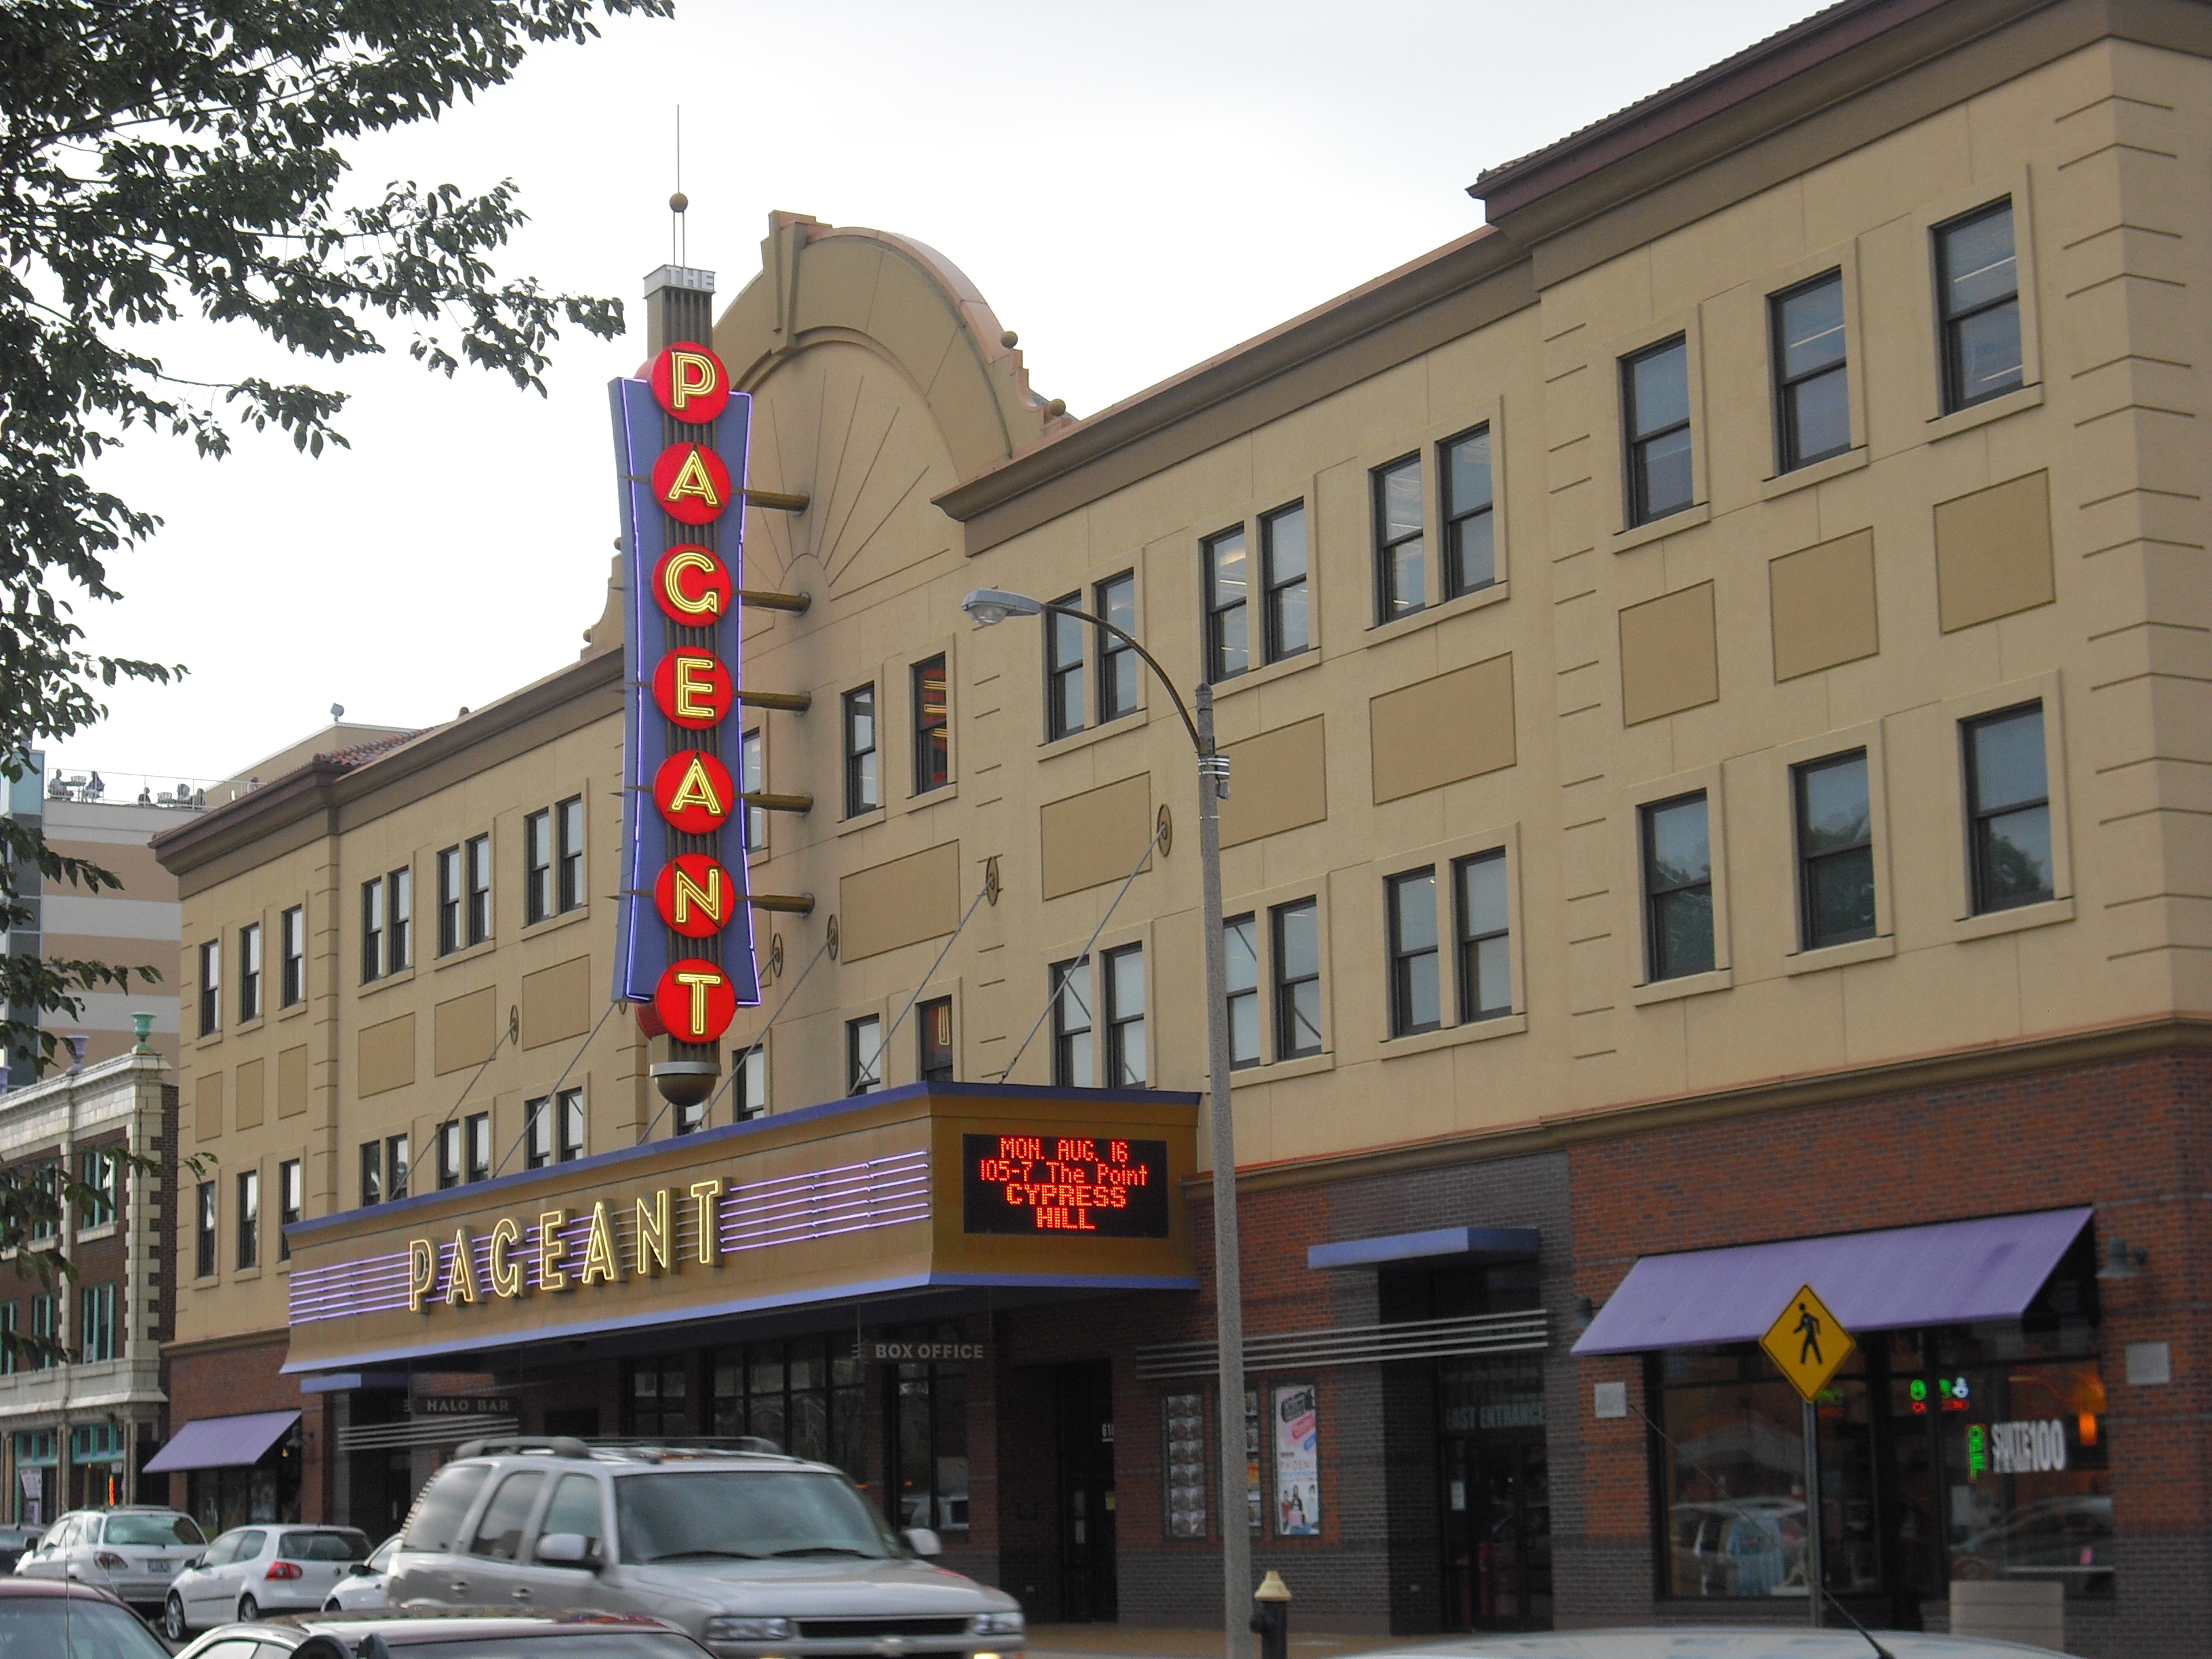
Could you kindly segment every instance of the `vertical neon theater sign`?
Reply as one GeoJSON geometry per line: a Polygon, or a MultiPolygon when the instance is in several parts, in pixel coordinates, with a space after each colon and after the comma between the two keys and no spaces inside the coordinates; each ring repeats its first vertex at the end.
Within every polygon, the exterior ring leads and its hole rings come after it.
{"type": "Polygon", "coordinates": [[[721,741],[725,721],[737,704],[744,487],[750,397],[732,389],[726,367],[708,346],[679,341],[658,354],[648,380],[617,379],[610,387],[620,477],[625,576],[624,835],[614,995],[650,1005],[678,1044],[716,1046],[738,1006],[758,1003],[738,797],[721,741]]]}

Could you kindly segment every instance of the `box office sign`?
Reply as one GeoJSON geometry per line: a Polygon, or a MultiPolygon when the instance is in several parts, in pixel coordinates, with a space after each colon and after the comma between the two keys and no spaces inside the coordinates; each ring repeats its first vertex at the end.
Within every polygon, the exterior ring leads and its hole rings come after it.
{"type": "Polygon", "coordinates": [[[1104,1137],[970,1134],[963,1136],[963,1226],[966,1232],[984,1234],[1095,1233],[1115,1237],[1163,1238],[1168,1236],[1166,1142],[1104,1137]]]}
{"type": "Polygon", "coordinates": [[[610,386],[617,457],[625,575],[623,819],[614,997],[651,1005],[671,1035],[694,1045],[717,1042],[738,1006],[758,1002],[739,799],[730,762],[738,746],[726,720],[738,702],[743,507],[750,398],[732,388],[726,367],[705,344],[678,341],[658,355],[647,380],[616,380],[610,386]]]}

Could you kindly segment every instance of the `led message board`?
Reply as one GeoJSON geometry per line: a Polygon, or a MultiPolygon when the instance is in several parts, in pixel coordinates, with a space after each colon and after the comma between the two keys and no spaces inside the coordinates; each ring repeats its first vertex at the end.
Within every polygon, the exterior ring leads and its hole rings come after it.
{"type": "Polygon", "coordinates": [[[963,1136],[963,1231],[971,1234],[1085,1233],[1124,1238],[1164,1238],[1169,1235],[1167,1142],[1160,1140],[1020,1134],[968,1134],[963,1136]]]}
{"type": "Polygon", "coordinates": [[[648,379],[617,380],[611,386],[621,495],[626,592],[623,835],[614,993],[616,999],[650,1004],[672,1036],[694,1045],[715,1043],[739,1006],[760,1000],[746,895],[742,807],[726,756],[736,753],[734,733],[726,742],[723,724],[738,703],[744,483],[750,397],[732,390],[726,368],[706,345],[679,341],[658,355],[648,379]]]}

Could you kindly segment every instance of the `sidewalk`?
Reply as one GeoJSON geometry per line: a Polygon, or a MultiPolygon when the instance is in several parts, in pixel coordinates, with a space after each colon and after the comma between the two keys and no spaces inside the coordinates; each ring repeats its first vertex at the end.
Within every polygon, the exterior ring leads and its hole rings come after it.
{"type": "MultiPolygon", "coordinates": [[[[1221,1632],[1206,1629],[1128,1626],[1112,1624],[1034,1625],[1028,1629],[1025,1659],[1223,1659],[1224,1645],[1221,1632]]],[[[1291,1659],[1338,1659],[1338,1656],[1379,1651],[1439,1639],[1434,1637],[1419,1638],[1297,1633],[1294,1626],[1290,1643],[1291,1659]]],[[[1257,1637],[1245,1636],[1240,1652],[1247,1656],[1256,1653],[1257,1637]]]]}

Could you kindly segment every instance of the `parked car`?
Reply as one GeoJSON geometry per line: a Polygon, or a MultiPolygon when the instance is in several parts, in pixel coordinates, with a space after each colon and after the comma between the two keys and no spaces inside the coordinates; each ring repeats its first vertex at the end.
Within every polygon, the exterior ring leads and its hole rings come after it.
{"type": "Polygon", "coordinates": [[[86,1585],[65,1582],[13,1577],[0,1581],[0,1659],[167,1659],[167,1650],[142,1620],[110,1593],[86,1585]]]}
{"type": "Polygon", "coordinates": [[[370,1553],[366,1534],[352,1528],[264,1524],[230,1529],[217,1538],[197,1565],[177,1575],[162,1603],[162,1631],[172,1641],[182,1641],[193,1630],[234,1620],[252,1623],[264,1612],[317,1611],[337,1583],[370,1553]]]}
{"type": "MultiPolygon", "coordinates": [[[[409,1659],[701,1659],[704,1650],[683,1632],[660,1620],[635,1615],[487,1613],[477,1616],[410,1616],[401,1612],[361,1619],[228,1624],[210,1631],[182,1651],[177,1659],[357,1659],[371,1635],[380,1639],[386,1652],[409,1659]]],[[[15,1659],[1,1649],[0,1659],[15,1659]]]]}
{"type": "Polygon", "coordinates": [[[46,1531],[37,1547],[25,1552],[14,1568],[18,1575],[33,1578],[68,1579],[110,1591],[121,1600],[150,1612],[160,1607],[172,1580],[180,1570],[198,1560],[205,1548],[205,1536],[191,1516],[175,1510],[150,1506],[131,1506],[106,1510],[88,1510],[67,1512],[46,1531]]]}
{"type": "Polygon", "coordinates": [[[321,1610],[325,1614],[349,1612],[368,1612],[386,1608],[390,1605],[386,1594],[389,1565],[398,1546],[399,1535],[395,1534],[379,1545],[365,1561],[353,1563],[347,1576],[340,1579],[325,1599],[321,1610]]]}
{"type": "MultiPolygon", "coordinates": [[[[1689,1626],[1522,1635],[1470,1635],[1443,1643],[1392,1650],[1389,1659],[1683,1659],[1693,1653],[1697,1659],[1873,1659],[1869,1638],[1850,1628],[1813,1631],[1801,1623],[1772,1629],[1702,1628],[1689,1626]]],[[[2004,1641],[1884,1630],[1872,1634],[1893,1659],[2063,1659],[2051,1650],[2004,1641]]]]}
{"type": "Polygon", "coordinates": [[[926,1528],[897,1534],[837,1468],[777,1454],[658,1445],[598,1446],[558,1438],[468,1442],[419,1495],[392,1565],[387,1595],[396,1606],[602,1611],[656,1615],[682,1627],[722,1659],[807,1659],[807,1656],[885,1650],[879,1643],[919,1645],[942,1659],[1013,1654],[1024,1646],[1024,1617],[1012,1597],[927,1563],[939,1544],[926,1528]]]}
{"type": "Polygon", "coordinates": [[[43,1528],[33,1526],[0,1526],[0,1572],[12,1572],[21,1555],[38,1545],[43,1528]]]}

